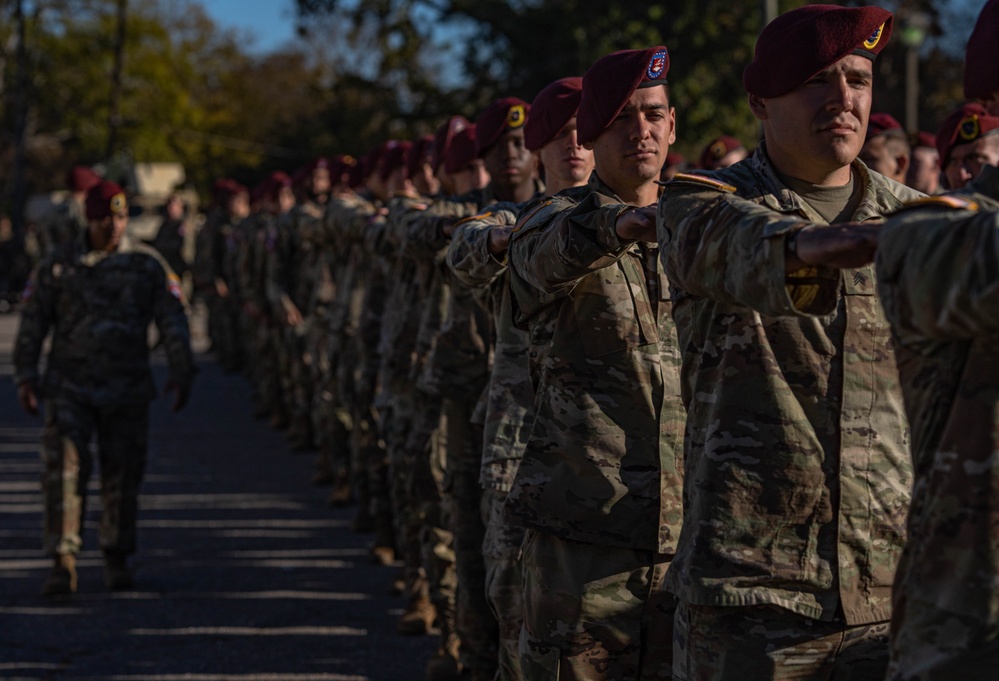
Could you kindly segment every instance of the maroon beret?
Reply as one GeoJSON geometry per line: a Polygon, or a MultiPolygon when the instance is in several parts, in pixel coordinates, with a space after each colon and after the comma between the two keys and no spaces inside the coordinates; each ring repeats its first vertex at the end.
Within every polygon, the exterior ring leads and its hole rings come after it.
{"type": "Polygon", "coordinates": [[[672,151],[668,152],[664,163],[664,167],[667,167],[686,163],[686,160],[684,156],[678,152],[672,151]]]}
{"type": "Polygon", "coordinates": [[[899,121],[889,114],[879,112],[870,114],[866,136],[866,140],[882,135],[891,135],[904,136],[904,131],[899,121]]]}
{"type": "Polygon", "coordinates": [[[535,151],[542,148],[556,137],[577,112],[582,95],[582,77],[566,77],[555,81],[540,91],[531,104],[531,114],[524,128],[525,144],[528,150],[535,151]]]}
{"type": "Polygon", "coordinates": [[[100,180],[88,190],[85,207],[86,218],[92,220],[100,220],[115,214],[127,215],[128,205],[123,188],[116,183],[104,180],[100,180]]]}
{"type": "Polygon", "coordinates": [[[642,50],[628,50],[616,52],[599,59],[588,69],[583,78],[583,90],[577,118],[577,139],[580,144],[591,143],[605,130],[618,115],[638,88],[665,84],[670,62],[668,51],[665,46],[657,46],[642,50]]]}
{"type": "Polygon", "coordinates": [[[214,182],[213,192],[216,201],[220,203],[226,202],[233,197],[240,194],[248,194],[247,188],[234,180],[227,178],[220,178],[214,182]]]}
{"type": "Polygon", "coordinates": [[[744,87],[750,94],[765,98],[778,97],[789,92],[846,56],[856,54],[873,59],[888,43],[892,31],[893,15],[886,10],[876,7],[845,8],[833,5],[819,4],[804,6],[782,14],[767,25],[761,33],[756,43],[754,59],[745,69],[743,75],[744,87]]]}
{"type": "Polygon", "coordinates": [[[473,123],[454,135],[447,153],[443,160],[444,169],[449,173],[455,173],[462,169],[477,158],[476,127],[473,123]]]}
{"type": "Polygon", "coordinates": [[[699,162],[699,167],[703,169],[709,169],[714,162],[719,160],[731,152],[744,147],[743,143],[738,139],[732,136],[727,135],[723,135],[711,141],[703,150],[699,162]]]}
{"type": "Polygon", "coordinates": [[[379,170],[379,176],[382,182],[387,180],[392,173],[401,168],[406,169],[408,158],[412,144],[410,141],[393,141],[388,142],[382,155],[379,170]]]}
{"type": "Polygon", "coordinates": [[[88,191],[102,180],[91,168],[84,166],[73,166],[67,173],[66,185],[72,192],[81,192],[88,191]]]}
{"type": "Polygon", "coordinates": [[[357,161],[352,156],[344,154],[340,154],[331,159],[330,164],[330,172],[331,182],[335,185],[350,183],[349,175],[357,165],[357,161]]]}
{"type": "Polygon", "coordinates": [[[424,164],[430,164],[432,159],[434,148],[434,136],[427,135],[415,141],[408,155],[407,167],[407,171],[409,178],[417,175],[424,164]]]}
{"type": "Polygon", "coordinates": [[[280,192],[283,188],[292,186],[292,179],[288,174],[279,170],[271,172],[267,177],[255,185],[251,193],[251,200],[255,202],[265,199],[275,201],[278,199],[280,192]]]}
{"type": "Polygon", "coordinates": [[[447,154],[453,139],[457,134],[469,126],[470,122],[465,117],[458,115],[450,117],[438,127],[434,137],[434,146],[432,164],[433,169],[437,171],[447,154]]]}
{"type": "Polygon", "coordinates": [[[999,128],[999,116],[991,116],[984,107],[976,103],[967,103],[957,110],[953,112],[944,120],[939,129],[936,138],[937,147],[940,157],[941,167],[946,165],[950,152],[954,146],[972,142],[999,128]]]}
{"type": "Polygon", "coordinates": [[[508,130],[513,130],[521,128],[526,124],[530,110],[530,105],[523,100],[513,97],[506,97],[493,102],[484,109],[475,121],[477,148],[477,154],[481,156],[498,141],[501,136],[508,130]]]}
{"type": "Polygon", "coordinates": [[[910,143],[913,148],[920,147],[927,147],[936,149],[936,137],[934,134],[924,131],[918,131],[910,138],[910,143]]]}
{"type": "Polygon", "coordinates": [[[999,44],[999,0],[989,0],[981,12],[967,44],[964,78],[964,88],[965,96],[970,99],[980,98],[987,99],[999,90],[999,64],[996,63],[997,51],[999,44]]]}

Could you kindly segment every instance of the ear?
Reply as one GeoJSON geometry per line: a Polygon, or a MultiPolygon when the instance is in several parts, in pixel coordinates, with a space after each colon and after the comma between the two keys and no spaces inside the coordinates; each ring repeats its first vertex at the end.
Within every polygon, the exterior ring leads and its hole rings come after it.
{"type": "Polygon", "coordinates": [[[895,160],[898,167],[898,171],[900,175],[905,175],[907,172],[910,165],[910,158],[908,154],[901,154],[897,156],[896,155],[895,160]]]}
{"type": "Polygon", "coordinates": [[[668,140],[668,144],[671,145],[675,143],[676,139],[676,113],[674,107],[670,107],[669,111],[670,123],[670,134],[668,140]]]}
{"type": "Polygon", "coordinates": [[[760,120],[768,120],[768,113],[766,107],[766,99],[757,96],[749,93],[748,97],[748,101],[752,114],[760,120]]]}

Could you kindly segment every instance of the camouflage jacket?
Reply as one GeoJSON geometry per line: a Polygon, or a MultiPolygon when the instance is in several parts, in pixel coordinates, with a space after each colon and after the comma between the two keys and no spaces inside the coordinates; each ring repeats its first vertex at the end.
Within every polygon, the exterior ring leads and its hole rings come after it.
{"type": "MultiPolygon", "coordinates": [[[[659,203],[657,224],[664,263],[674,289],[674,311],[683,357],[683,398],[688,411],[686,431],[685,521],[676,558],[667,577],[667,586],[688,603],[722,606],[772,604],[815,619],[831,620],[840,605],[849,625],[890,618],[892,579],[904,539],[911,480],[907,427],[887,321],[876,294],[873,266],[852,270],[808,270],[785,276],[785,236],[806,221],[825,224],[821,217],[776,177],[762,146],[753,157],[700,181],[675,180],[667,185],[659,203]]],[[[852,167],[865,192],[853,220],[879,220],[919,194],[870,171],[858,160],[852,167]]]]}
{"type": "Polygon", "coordinates": [[[509,492],[532,427],[535,395],[530,376],[528,356],[529,344],[526,332],[515,326],[512,295],[509,284],[508,259],[499,260],[488,251],[489,235],[493,225],[515,225],[517,214],[503,209],[495,211],[491,210],[463,221],[455,229],[447,255],[447,263],[456,280],[467,288],[487,288],[490,293],[495,333],[494,358],[487,388],[483,454],[480,483],[486,488],[509,492]]]}
{"type": "MultiPolygon", "coordinates": [[[[478,400],[482,394],[488,379],[490,367],[491,318],[477,302],[477,293],[463,286],[452,286],[449,273],[445,273],[437,293],[447,298],[445,312],[433,339],[419,384],[425,391],[458,400],[478,400]]],[[[483,206],[493,202],[491,186],[462,196],[436,202],[427,213],[410,227],[410,249],[419,244],[420,248],[410,253],[427,255],[447,247],[449,240],[443,233],[443,225],[448,219],[468,217],[478,212],[483,206]]],[[[428,324],[437,321],[427,317],[428,324]]]]}
{"type": "Polygon", "coordinates": [[[364,256],[356,235],[362,231],[367,218],[375,212],[375,206],[365,198],[356,194],[343,194],[332,197],[328,204],[322,226],[324,247],[331,250],[336,294],[329,322],[334,344],[338,350],[346,338],[352,338],[356,333],[361,320],[364,291],[362,272],[364,256]]]}
{"type": "Polygon", "coordinates": [[[899,370],[907,409],[913,427],[912,442],[915,480],[908,524],[909,538],[897,572],[896,605],[905,616],[895,625],[925,630],[955,621],[973,630],[963,635],[969,641],[993,640],[999,625],[999,593],[994,586],[999,569],[999,473],[995,461],[999,443],[999,263],[999,169],[989,166],[962,197],[926,199],[892,217],[881,231],[877,256],[880,293],[897,342],[899,370]],[[904,608],[910,599],[929,604],[942,612],[937,622],[920,622],[914,613],[927,613],[929,608],[904,608]]]}
{"type": "Polygon", "coordinates": [[[17,382],[38,381],[38,364],[45,337],[52,332],[52,344],[40,389],[43,396],[65,398],[97,406],[148,401],[157,395],[149,365],[147,333],[150,322],[155,321],[169,364],[171,377],[179,383],[189,384],[196,372],[179,280],[156,251],[124,235],[117,251],[109,253],[88,250],[86,232],[81,232],[76,241],[58,250],[41,263],[32,276],[13,355],[17,382]]]}
{"type": "Polygon", "coordinates": [[[528,328],[536,393],[536,421],[504,510],[511,520],[573,541],[673,553],[682,520],[682,431],[684,416],[679,393],[679,360],[666,279],[658,268],[658,249],[655,243],[621,241],[616,234],[616,219],[627,207],[594,174],[588,185],[535,201],[523,209],[510,245],[511,285],[519,321],[528,328]]]}

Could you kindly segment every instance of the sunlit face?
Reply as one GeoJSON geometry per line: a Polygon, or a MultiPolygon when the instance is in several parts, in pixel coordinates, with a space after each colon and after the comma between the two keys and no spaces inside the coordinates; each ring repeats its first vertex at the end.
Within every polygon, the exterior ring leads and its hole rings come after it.
{"type": "Polygon", "coordinates": [[[953,146],[943,171],[949,189],[955,190],[963,187],[969,182],[980,174],[983,168],[987,165],[999,166],[999,133],[991,133],[970,142],[953,146]]]}
{"type": "Polygon", "coordinates": [[[90,220],[88,228],[91,247],[96,250],[113,251],[117,249],[127,228],[128,222],[128,215],[124,213],[115,213],[109,217],[97,220],[90,220]]]}
{"type": "Polygon", "coordinates": [[[748,151],[744,148],[738,148],[729,152],[720,158],[712,162],[709,169],[716,170],[727,168],[745,159],[748,155],[748,151]]]}
{"type": "Polygon", "coordinates": [[[574,116],[556,136],[537,152],[544,170],[546,184],[550,190],[554,187],[558,190],[569,187],[582,185],[586,183],[594,167],[593,151],[578,144],[576,117],[574,116]]]}
{"type": "Polygon", "coordinates": [[[868,140],[862,147],[859,157],[869,168],[888,177],[897,181],[904,181],[904,174],[901,170],[898,159],[890,145],[888,138],[884,135],[878,135],[868,140]]]}
{"type": "Polygon", "coordinates": [[[916,190],[928,194],[934,194],[939,186],[940,165],[939,152],[935,149],[923,146],[917,146],[912,151],[910,166],[907,175],[906,184],[916,190]]]}
{"type": "Polygon", "coordinates": [[[228,212],[231,217],[237,220],[245,219],[250,213],[250,203],[248,193],[241,192],[229,198],[227,205],[228,212]]]}
{"type": "Polygon", "coordinates": [[[531,181],[536,171],[537,159],[525,146],[523,128],[507,129],[495,144],[488,148],[482,157],[485,164],[485,168],[494,184],[501,187],[514,188],[531,181]]]}
{"type": "Polygon", "coordinates": [[[872,99],[872,61],[857,55],[850,55],[841,59],[787,94],[772,98],[750,97],[750,105],[755,115],[763,121],[768,155],[776,168],[787,175],[814,182],[843,170],[857,158],[864,143],[872,99]]]}
{"type": "Polygon", "coordinates": [[[277,208],[278,214],[284,214],[291,210],[295,204],[295,198],[293,190],[290,186],[282,186],[279,190],[277,198],[277,208]]]}
{"type": "Polygon", "coordinates": [[[602,181],[619,193],[627,193],[658,179],[670,146],[675,140],[675,110],[670,107],[666,89],[661,86],[636,89],[620,113],[593,143],[586,145],[593,150],[596,171],[602,181]]]}

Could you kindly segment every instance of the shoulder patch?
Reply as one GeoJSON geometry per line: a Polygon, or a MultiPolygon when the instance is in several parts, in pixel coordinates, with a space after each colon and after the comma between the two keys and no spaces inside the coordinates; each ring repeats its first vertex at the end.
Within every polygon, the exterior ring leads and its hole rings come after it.
{"type": "Polygon", "coordinates": [[[924,197],[907,202],[901,207],[902,210],[906,209],[926,207],[939,207],[960,210],[979,211],[979,204],[971,199],[953,195],[937,195],[924,197]]]}
{"type": "Polygon", "coordinates": [[[532,208],[520,214],[512,231],[516,232],[541,226],[545,224],[553,217],[560,212],[573,205],[565,200],[558,200],[552,196],[542,201],[532,208]]]}
{"type": "Polygon", "coordinates": [[[738,190],[735,186],[719,181],[704,175],[689,173],[677,173],[671,182],[695,184],[711,188],[722,192],[733,193],[738,190]]]}

